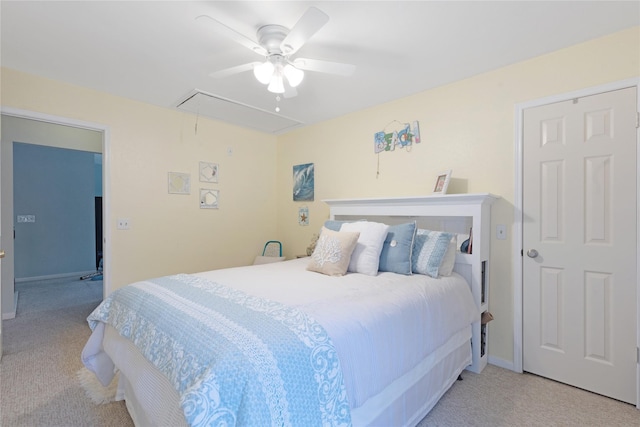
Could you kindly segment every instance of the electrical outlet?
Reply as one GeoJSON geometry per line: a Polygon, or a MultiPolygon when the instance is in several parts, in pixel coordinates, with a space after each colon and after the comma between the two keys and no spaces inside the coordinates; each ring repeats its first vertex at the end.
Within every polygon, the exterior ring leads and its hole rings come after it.
{"type": "Polygon", "coordinates": [[[497,225],[496,230],[496,238],[499,240],[506,240],[507,236],[506,235],[506,226],[504,225],[497,225]]]}
{"type": "Polygon", "coordinates": [[[129,230],[130,228],[130,220],[127,218],[118,218],[117,221],[117,229],[124,230],[129,230]]]}

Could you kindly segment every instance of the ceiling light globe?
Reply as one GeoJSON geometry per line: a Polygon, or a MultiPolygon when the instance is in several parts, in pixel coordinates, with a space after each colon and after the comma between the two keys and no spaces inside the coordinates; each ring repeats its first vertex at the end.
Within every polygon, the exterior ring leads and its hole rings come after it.
{"type": "Polygon", "coordinates": [[[283,80],[282,76],[274,75],[269,84],[268,88],[267,88],[269,92],[280,94],[278,93],[284,93],[284,87],[283,80]]]}
{"type": "Polygon", "coordinates": [[[260,83],[265,84],[269,84],[271,80],[274,70],[274,66],[271,62],[267,61],[263,63],[255,66],[253,71],[256,78],[260,83]]]}
{"type": "Polygon", "coordinates": [[[291,87],[296,87],[300,84],[304,77],[304,73],[301,69],[296,68],[290,64],[287,64],[284,68],[283,72],[289,83],[291,87]]]}

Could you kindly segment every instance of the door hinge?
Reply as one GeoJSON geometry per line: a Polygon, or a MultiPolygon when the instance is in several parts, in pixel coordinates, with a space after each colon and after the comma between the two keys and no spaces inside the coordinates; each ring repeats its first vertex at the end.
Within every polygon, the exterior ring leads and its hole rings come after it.
{"type": "Polygon", "coordinates": [[[637,347],[636,350],[637,350],[636,355],[636,362],[637,364],[640,363],[640,348],[637,347]]]}
{"type": "Polygon", "coordinates": [[[640,128],[640,112],[637,112],[636,119],[636,128],[640,128]]]}

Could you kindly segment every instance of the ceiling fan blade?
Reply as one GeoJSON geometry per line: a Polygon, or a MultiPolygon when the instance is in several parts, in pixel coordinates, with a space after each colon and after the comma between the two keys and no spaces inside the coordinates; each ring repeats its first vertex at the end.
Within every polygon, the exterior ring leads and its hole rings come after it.
{"type": "Polygon", "coordinates": [[[304,44],[311,37],[328,22],[329,16],[320,10],[314,7],[310,7],[298,21],[290,31],[281,44],[281,49],[285,55],[291,55],[300,49],[304,44]]]}
{"type": "Polygon", "coordinates": [[[207,15],[200,15],[195,19],[204,23],[213,31],[236,42],[261,55],[265,56],[269,53],[265,49],[256,42],[213,18],[207,15]]]}
{"type": "Polygon", "coordinates": [[[355,65],[342,63],[319,60],[304,58],[297,58],[293,61],[293,65],[298,68],[304,70],[320,72],[344,76],[349,76],[353,74],[356,68],[355,65]]]}
{"type": "Polygon", "coordinates": [[[252,62],[228,68],[224,69],[214,72],[210,73],[209,76],[215,78],[224,78],[229,76],[247,71],[253,70],[253,68],[261,62],[252,62]]]}

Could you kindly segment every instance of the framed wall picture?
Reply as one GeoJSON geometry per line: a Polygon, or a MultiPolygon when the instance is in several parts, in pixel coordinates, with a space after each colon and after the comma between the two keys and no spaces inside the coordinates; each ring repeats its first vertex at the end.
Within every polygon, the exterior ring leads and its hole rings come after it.
{"type": "Polygon", "coordinates": [[[190,174],[184,173],[172,172],[168,172],[168,193],[173,194],[183,194],[187,195],[190,194],[190,174]]]}
{"type": "Polygon", "coordinates": [[[308,226],[309,224],[309,210],[307,206],[303,206],[299,208],[298,217],[298,224],[301,226],[308,226]]]}
{"type": "Polygon", "coordinates": [[[447,170],[438,175],[435,184],[433,191],[433,194],[446,194],[450,180],[451,176],[452,170],[447,170]]]}
{"type": "Polygon", "coordinates": [[[200,209],[218,209],[219,205],[218,203],[219,197],[219,190],[215,189],[210,189],[200,188],[200,209]]]}
{"type": "Polygon", "coordinates": [[[200,182],[218,183],[218,178],[219,166],[217,163],[203,162],[199,162],[199,178],[200,182]]]}
{"type": "Polygon", "coordinates": [[[314,201],[314,163],[309,163],[307,164],[293,165],[293,201],[314,201]]]}

